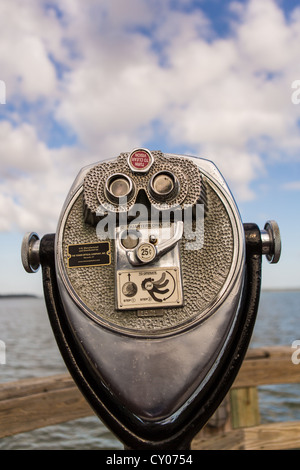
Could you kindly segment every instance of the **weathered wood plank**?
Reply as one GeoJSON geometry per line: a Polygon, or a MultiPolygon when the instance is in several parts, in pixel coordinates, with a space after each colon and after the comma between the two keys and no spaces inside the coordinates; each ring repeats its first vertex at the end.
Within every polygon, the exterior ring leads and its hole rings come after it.
{"type": "Polygon", "coordinates": [[[192,442],[191,450],[279,450],[300,449],[300,421],[293,422],[271,423],[252,427],[230,431],[211,438],[196,437],[192,442]]]}
{"type": "Polygon", "coordinates": [[[240,429],[227,432],[221,433],[212,437],[204,437],[197,435],[193,440],[191,444],[191,450],[244,450],[245,443],[244,442],[245,437],[243,429],[240,429]]]}
{"type": "Polygon", "coordinates": [[[255,427],[245,429],[245,450],[284,450],[300,448],[300,421],[294,422],[285,422],[266,424],[255,427]]]}
{"type": "Polygon", "coordinates": [[[3,390],[1,390],[2,400],[0,400],[0,437],[4,437],[71,420],[87,416],[94,415],[93,411],[75,385],[71,377],[67,377],[63,376],[60,382],[57,376],[52,381],[51,378],[37,380],[30,385],[28,380],[18,382],[18,387],[14,393],[8,384],[4,388],[9,392],[9,399],[3,399],[3,390]],[[22,397],[22,385],[24,385],[25,392],[22,397]]]}
{"type": "Polygon", "coordinates": [[[300,383],[300,365],[293,364],[291,358],[294,351],[291,347],[285,346],[276,347],[261,348],[253,350],[249,350],[236,379],[233,385],[233,388],[275,384],[290,383],[300,383]]]}
{"type": "Polygon", "coordinates": [[[74,382],[72,378],[69,374],[58,374],[49,376],[21,379],[17,381],[9,382],[5,382],[0,384],[0,401],[5,399],[22,397],[27,395],[40,393],[49,391],[57,389],[73,388],[75,386],[74,382]]]}

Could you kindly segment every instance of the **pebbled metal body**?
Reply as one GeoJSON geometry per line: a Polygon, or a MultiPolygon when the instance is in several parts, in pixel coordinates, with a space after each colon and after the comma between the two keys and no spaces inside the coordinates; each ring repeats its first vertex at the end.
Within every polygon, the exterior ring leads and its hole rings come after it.
{"type": "MultiPolygon", "coordinates": [[[[99,242],[95,224],[86,223],[86,213],[82,210],[88,206],[96,213],[97,194],[100,186],[98,178],[101,169],[103,181],[109,172],[116,170],[130,172],[122,155],[120,161],[103,163],[92,168],[87,174],[83,171],[74,188],[75,193],[63,212],[58,231],[57,248],[58,257],[57,262],[58,272],[63,285],[68,287],[69,293],[79,307],[104,326],[129,334],[148,336],[168,334],[186,328],[212,314],[230,293],[234,286],[239,291],[243,281],[244,237],[240,218],[232,197],[224,180],[219,175],[219,181],[215,179],[216,168],[212,163],[199,159],[190,159],[171,156],[163,157],[164,165],[176,171],[181,184],[183,180],[190,191],[172,204],[196,204],[200,197],[201,191],[200,185],[205,188],[205,210],[204,233],[198,237],[199,248],[189,249],[189,235],[185,231],[179,245],[184,301],[182,306],[175,308],[158,308],[159,304],[154,305],[153,309],[148,308],[146,312],[135,309],[133,304],[133,310],[121,311],[116,310],[115,253],[115,240],[110,240],[110,249],[111,261],[109,265],[68,268],[68,246],[77,243],[94,243],[99,242]],[[204,162],[207,167],[200,170],[200,166],[204,162]],[[177,168],[172,167],[176,161],[177,168]]],[[[143,180],[149,179],[152,175],[142,175],[143,180]]],[[[162,156],[156,165],[162,165],[162,156]]],[[[202,230],[193,225],[193,231],[202,230]]],[[[144,187],[141,180],[136,186],[144,187]]]]}
{"type": "MultiPolygon", "coordinates": [[[[81,349],[86,365],[118,401],[139,419],[172,423],[176,414],[182,413],[193,395],[204,393],[207,384],[213,376],[230,343],[236,325],[244,280],[245,259],[244,242],[244,232],[237,208],[225,182],[212,163],[201,159],[192,159],[169,155],[161,157],[159,153],[160,167],[162,158],[167,168],[176,161],[177,169],[172,168],[182,185],[183,178],[189,190],[185,198],[175,204],[187,202],[194,206],[205,193],[204,237],[199,237],[200,245],[188,250],[189,235],[184,234],[177,247],[181,264],[181,277],[183,289],[183,304],[175,308],[168,308],[156,304],[156,308],[124,310],[116,309],[116,289],[115,274],[116,266],[114,240],[110,241],[110,264],[68,268],[68,246],[78,244],[97,243],[96,221],[91,219],[90,213],[96,211],[89,201],[99,193],[99,167],[103,173],[115,170],[128,174],[129,170],[122,155],[114,162],[103,163],[83,172],[79,176],[63,211],[56,238],[56,265],[59,291],[77,346],[81,349]],[[89,204],[90,214],[84,209],[89,204]]],[[[142,175],[139,186],[146,188],[144,181],[152,175],[142,175]]],[[[169,253],[161,257],[160,263],[165,267],[169,253]]]]}

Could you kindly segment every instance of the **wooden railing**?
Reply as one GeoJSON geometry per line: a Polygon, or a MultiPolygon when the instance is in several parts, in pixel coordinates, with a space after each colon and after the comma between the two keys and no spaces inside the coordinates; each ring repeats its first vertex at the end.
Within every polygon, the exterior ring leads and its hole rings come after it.
{"type": "Polygon", "coordinates": [[[300,365],[294,365],[291,359],[294,350],[286,345],[278,347],[268,347],[249,350],[237,377],[229,393],[215,415],[195,438],[192,443],[192,448],[206,450],[272,450],[295,449],[300,448],[300,421],[280,422],[265,424],[260,424],[259,400],[257,387],[263,385],[300,383],[300,365]]]}
{"type": "MultiPolygon", "coordinates": [[[[249,350],[237,377],[229,393],[220,407],[204,428],[194,439],[192,443],[192,449],[232,449],[289,449],[300,448],[300,422],[296,421],[265,424],[260,424],[260,418],[257,387],[261,385],[289,383],[300,383],[300,366],[292,363],[291,358],[293,351],[291,347],[269,347],[249,350]]],[[[72,378],[67,374],[62,374],[48,377],[25,379],[14,382],[0,384],[0,438],[92,415],[94,414],[92,410],[75,385],[72,378]]]]}

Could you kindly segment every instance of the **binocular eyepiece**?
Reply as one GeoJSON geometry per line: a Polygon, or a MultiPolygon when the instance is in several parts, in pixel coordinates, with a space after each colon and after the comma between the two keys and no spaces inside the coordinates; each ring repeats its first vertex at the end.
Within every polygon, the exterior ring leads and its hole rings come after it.
{"type": "Polygon", "coordinates": [[[248,347],[255,322],[260,292],[262,254],[272,263],[278,262],[281,249],[280,234],[276,221],[267,221],[262,231],[254,224],[243,224],[233,197],[223,177],[213,163],[204,159],[140,149],[127,153],[121,153],[118,157],[83,168],[75,180],[66,199],[55,234],[46,235],[40,240],[36,233],[25,234],[22,247],[22,262],[27,272],[36,272],[42,265],[45,300],[53,331],[62,355],[76,383],[99,417],[129,449],[187,449],[193,437],[204,425],[226,395],[236,376],[248,347]]]}

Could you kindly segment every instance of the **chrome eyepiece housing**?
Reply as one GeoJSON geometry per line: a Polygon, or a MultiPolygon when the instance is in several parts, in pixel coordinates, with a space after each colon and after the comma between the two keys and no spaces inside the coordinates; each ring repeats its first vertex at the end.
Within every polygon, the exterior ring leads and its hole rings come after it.
{"type": "Polygon", "coordinates": [[[149,190],[152,196],[156,199],[160,201],[164,201],[171,200],[177,196],[179,192],[180,188],[178,179],[172,172],[164,170],[157,173],[153,175],[149,183],[149,190]]]}
{"type": "Polygon", "coordinates": [[[122,201],[126,200],[127,201],[131,199],[134,193],[134,188],[132,180],[126,175],[121,173],[117,173],[108,177],[105,184],[105,192],[107,199],[111,202],[115,204],[122,204],[122,201]]]}

